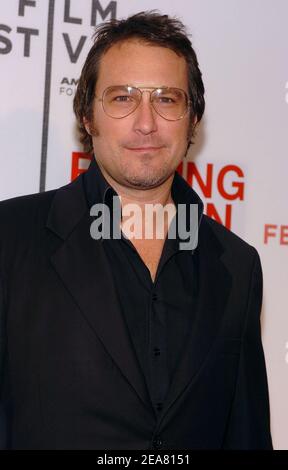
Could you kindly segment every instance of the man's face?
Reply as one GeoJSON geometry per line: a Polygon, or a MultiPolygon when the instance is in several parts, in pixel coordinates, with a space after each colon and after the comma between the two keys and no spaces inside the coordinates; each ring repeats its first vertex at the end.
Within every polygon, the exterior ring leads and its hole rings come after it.
{"type": "MultiPolygon", "coordinates": [[[[104,112],[101,102],[95,99],[93,111],[92,136],[94,150],[97,161],[104,174],[122,186],[142,189],[146,189],[158,186],[171,177],[185,154],[188,142],[189,112],[181,119],[176,121],[167,121],[155,112],[150,102],[150,96],[148,92],[143,92],[141,103],[135,111],[126,117],[119,119],[112,118],[104,112]]],[[[181,88],[188,94],[187,64],[184,58],[179,56],[173,51],[167,48],[152,45],[148,45],[136,40],[131,40],[113,45],[104,55],[101,60],[99,74],[95,92],[100,99],[104,90],[108,87],[116,85],[123,85],[155,87],[163,86],[181,88]]]]}

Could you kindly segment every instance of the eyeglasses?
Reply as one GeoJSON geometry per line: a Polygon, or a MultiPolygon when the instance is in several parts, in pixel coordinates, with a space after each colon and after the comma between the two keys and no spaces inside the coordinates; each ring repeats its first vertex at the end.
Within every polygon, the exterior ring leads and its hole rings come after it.
{"type": "Polygon", "coordinates": [[[97,100],[102,102],[104,112],[109,116],[116,119],[120,119],[126,117],[135,111],[139,105],[142,99],[142,94],[147,91],[150,95],[150,102],[154,110],[163,118],[170,121],[174,121],[182,119],[188,111],[191,102],[188,98],[187,93],[182,89],[171,87],[141,87],[141,89],[133,86],[125,85],[111,86],[105,89],[102,95],[102,98],[96,98],[97,100]]]}

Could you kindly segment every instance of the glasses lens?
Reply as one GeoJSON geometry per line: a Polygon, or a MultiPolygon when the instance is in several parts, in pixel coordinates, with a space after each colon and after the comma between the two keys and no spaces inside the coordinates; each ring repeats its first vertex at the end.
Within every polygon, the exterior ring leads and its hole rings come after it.
{"type": "Polygon", "coordinates": [[[110,116],[116,118],[120,118],[124,117],[128,115],[134,111],[138,105],[141,99],[141,92],[135,88],[128,86],[113,86],[106,89],[104,93],[103,99],[103,103],[104,111],[110,116]]]}
{"type": "Polygon", "coordinates": [[[188,108],[188,99],[186,94],[183,90],[176,88],[159,88],[152,92],[151,98],[154,108],[159,115],[168,120],[177,120],[182,118],[185,114],[188,108]]]}

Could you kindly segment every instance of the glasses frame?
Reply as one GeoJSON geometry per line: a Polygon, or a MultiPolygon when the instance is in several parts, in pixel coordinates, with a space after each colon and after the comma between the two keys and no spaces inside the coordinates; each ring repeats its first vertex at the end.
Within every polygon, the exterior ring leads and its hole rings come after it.
{"type": "Polygon", "coordinates": [[[106,88],[103,92],[101,99],[95,94],[96,101],[102,102],[102,107],[105,114],[114,119],[122,119],[129,116],[131,114],[136,111],[140,104],[142,99],[143,92],[149,92],[150,96],[150,102],[153,109],[159,116],[168,121],[174,122],[182,119],[187,113],[190,109],[192,101],[189,98],[187,93],[182,88],[164,86],[150,87],[140,85],[139,88],[131,85],[127,84],[125,85],[113,85],[106,88]],[[105,108],[104,103],[104,99],[107,92],[112,88],[117,87],[117,86],[122,87],[132,88],[140,91],[141,97],[137,105],[134,109],[124,116],[119,117],[111,116],[105,108]],[[152,93],[158,89],[162,89],[173,90],[181,91],[185,95],[186,99],[187,107],[185,111],[179,118],[175,119],[169,119],[165,117],[157,111],[154,106],[152,99],[152,93]]]}

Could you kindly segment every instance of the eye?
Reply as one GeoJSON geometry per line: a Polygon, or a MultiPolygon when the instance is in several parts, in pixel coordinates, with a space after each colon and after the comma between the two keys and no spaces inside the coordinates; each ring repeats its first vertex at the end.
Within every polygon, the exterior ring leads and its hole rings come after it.
{"type": "Polygon", "coordinates": [[[113,98],[113,101],[120,102],[126,102],[131,101],[134,99],[129,95],[120,95],[122,96],[117,96],[113,98]]]}
{"type": "Polygon", "coordinates": [[[168,95],[160,95],[155,98],[155,102],[159,104],[160,105],[174,105],[178,102],[175,99],[175,97],[168,95]]]}
{"type": "Polygon", "coordinates": [[[175,103],[175,100],[172,98],[168,96],[160,96],[158,99],[158,100],[160,103],[169,104],[175,103]]]}

